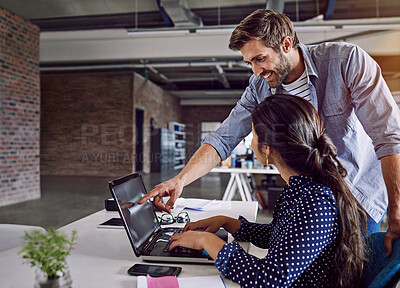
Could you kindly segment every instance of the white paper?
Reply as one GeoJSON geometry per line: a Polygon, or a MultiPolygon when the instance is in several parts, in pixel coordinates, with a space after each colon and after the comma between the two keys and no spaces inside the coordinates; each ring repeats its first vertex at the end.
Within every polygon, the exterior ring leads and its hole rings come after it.
{"type": "Polygon", "coordinates": [[[207,287],[218,288],[224,288],[226,287],[220,275],[215,275],[213,276],[189,277],[183,278],[178,278],[179,287],[182,288],[203,288],[207,287]]]}
{"type": "Polygon", "coordinates": [[[180,208],[199,211],[209,211],[213,210],[230,209],[231,207],[230,202],[226,202],[214,200],[201,199],[189,198],[178,198],[175,204],[176,208],[180,208]]]}
{"type": "Polygon", "coordinates": [[[145,276],[138,276],[137,279],[137,288],[147,288],[147,277],[145,276]]]}
{"type": "MultiPolygon", "coordinates": [[[[181,278],[179,277],[177,278],[178,282],[180,288],[202,288],[206,287],[219,288],[225,288],[225,285],[221,277],[222,276],[215,275],[213,276],[207,276],[191,277],[181,278]]],[[[138,276],[137,279],[137,288],[147,288],[147,280],[146,276],[138,276]]]]}

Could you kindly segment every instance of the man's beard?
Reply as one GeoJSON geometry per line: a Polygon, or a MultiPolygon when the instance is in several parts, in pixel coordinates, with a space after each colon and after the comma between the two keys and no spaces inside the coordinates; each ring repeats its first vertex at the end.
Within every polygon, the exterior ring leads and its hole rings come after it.
{"type": "Polygon", "coordinates": [[[286,79],[291,70],[291,68],[290,64],[288,60],[283,54],[280,50],[279,56],[279,60],[280,60],[278,65],[273,73],[275,73],[276,77],[276,79],[274,82],[268,81],[267,82],[271,88],[275,88],[282,84],[286,79]]]}

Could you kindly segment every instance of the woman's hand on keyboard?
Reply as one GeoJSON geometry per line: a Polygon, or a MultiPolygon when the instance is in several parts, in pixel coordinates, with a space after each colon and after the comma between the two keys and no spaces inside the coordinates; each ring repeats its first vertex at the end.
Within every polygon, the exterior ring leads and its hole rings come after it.
{"type": "Polygon", "coordinates": [[[206,232],[216,233],[219,229],[223,227],[226,222],[228,217],[224,216],[216,216],[209,218],[205,219],[194,222],[190,222],[185,225],[184,230],[185,231],[194,230],[203,230],[206,232]]]}
{"type": "Polygon", "coordinates": [[[217,236],[212,233],[201,231],[186,231],[186,232],[174,234],[170,240],[169,252],[173,249],[178,246],[199,250],[205,249],[210,256],[215,260],[218,254],[218,253],[226,242],[217,236]]]}
{"type": "Polygon", "coordinates": [[[240,228],[241,222],[240,220],[224,216],[216,216],[194,222],[190,222],[185,225],[184,230],[184,231],[195,230],[193,231],[200,230],[204,230],[205,232],[209,232],[213,233],[217,232],[221,228],[223,228],[232,234],[238,230],[240,228]]]}

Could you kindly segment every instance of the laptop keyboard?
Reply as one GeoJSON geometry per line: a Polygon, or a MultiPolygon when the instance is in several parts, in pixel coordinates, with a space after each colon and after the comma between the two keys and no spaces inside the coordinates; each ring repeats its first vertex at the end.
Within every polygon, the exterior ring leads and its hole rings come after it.
{"type": "Polygon", "coordinates": [[[158,238],[166,239],[168,240],[168,244],[166,246],[163,251],[165,252],[168,251],[169,247],[169,241],[173,234],[180,233],[184,232],[183,231],[183,228],[172,228],[170,229],[165,229],[165,230],[161,236],[158,238]]]}
{"type": "MultiPolygon", "coordinates": [[[[174,248],[169,252],[171,252],[175,254],[182,255],[197,255],[201,254],[201,250],[197,250],[183,247],[179,246],[178,246],[174,248]]],[[[169,250],[167,249],[168,250],[164,250],[164,252],[169,250]]],[[[169,245],[168,246],[169,248],[169,245]]]]}
{"type": "Polygon", "coordinates": [[[162,254],[173,254],[181,256],[186,256],[200,255],[202,254],[202,250],[198,250],[187,248],[182,247],[180,246],[176,247],[170,251],[168,251],[170,245],[169,241],[173,234],[177,233],[181,233],[183,232],[183,228],[167,228],[169,229],[164,229],[161,235],[157,238],[156,243],[154,246],[149,249],[148,248],[148,252],[155,250],[159,250],[162,245],[162,254]]]}

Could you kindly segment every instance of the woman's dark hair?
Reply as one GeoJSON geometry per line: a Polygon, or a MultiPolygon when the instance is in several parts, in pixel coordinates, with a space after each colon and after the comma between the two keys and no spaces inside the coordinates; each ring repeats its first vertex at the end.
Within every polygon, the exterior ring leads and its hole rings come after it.
{"type": "Polygon", "coordinates": [[[278,52],[283,39],[288,35],[292,40],[292,44],[293,48],[297,48],[299,44],[299,41],[294,28],[293,24],[287,16],[278,12],[266,9],[258,9],[241,21],[232,33],[229,43],[229,48],[235,51],[240,50],[249,40],[262,40],[264,44],[278,52]]]}
{"type": "Polygon", "coordinates": [[[297,96],[283,95],[272,95],[256,107],[252,113],[254,129],[258,137],[259,151],[263,145],[270,146],[278,152],[286,165],[301,175],[308,176],[330,188],[335,198],[339,223],[339,233],[337,239],[337,248],[335,254],[335,260],[333,264],[335,273],[333,287],[356,287],[361,278],[364,263],[366,259],[366,250],[362,231],[366,224],[361,223],[366,219],[365,211],[353,196],[344,180],[347,172],[338,159],[336,148],[324,130],[322,121],[317,112],[309,102],[297,96]]]}

